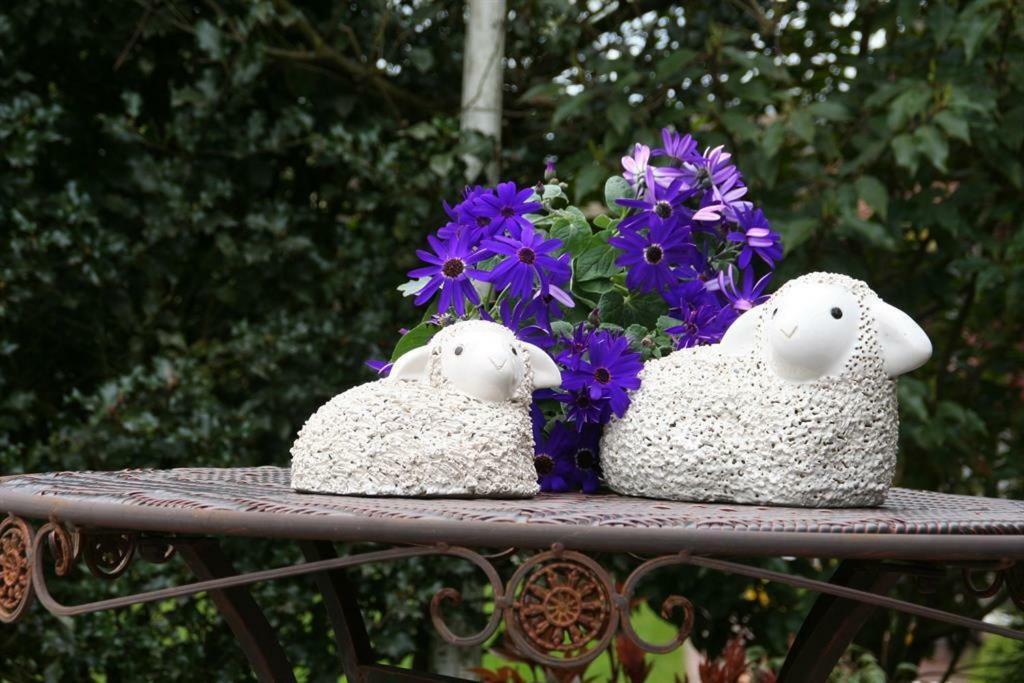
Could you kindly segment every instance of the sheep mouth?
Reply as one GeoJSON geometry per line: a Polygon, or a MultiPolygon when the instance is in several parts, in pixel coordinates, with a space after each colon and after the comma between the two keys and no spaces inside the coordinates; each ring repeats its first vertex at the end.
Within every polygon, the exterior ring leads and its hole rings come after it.
{"type": "Polygon", "coordinates": [[[495,369],[499,371],[503,369],[507,363],[507,359],[503,359],[500,363],[497,362],[492,359],[489,359],[491,364],[495,369]]]}
{"type": "Polygon", "coordinates": [[[793,337],[797,330],[797,326],[795,326],[788,331],[782,328],[779,328],[780,332],[788,339],[793,337]]]}

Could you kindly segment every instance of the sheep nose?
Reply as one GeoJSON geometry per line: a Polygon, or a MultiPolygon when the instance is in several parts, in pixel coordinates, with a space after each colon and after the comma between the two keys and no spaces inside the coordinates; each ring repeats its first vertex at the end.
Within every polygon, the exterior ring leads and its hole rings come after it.
{"type": "Polygon", "coordinates": [[[799,326],[795,325],[788,331],[783,328],[779,328],[780,332],[788,339],[793,337],[799,326]]]}
{"type": "Polygon", "coordinates": [[[500,363],[495,361],[493,358],[489,358],[489,360],[495,369],[499,371],[503,369],[507,362],[507,358],[501,359],[500,363]]]}

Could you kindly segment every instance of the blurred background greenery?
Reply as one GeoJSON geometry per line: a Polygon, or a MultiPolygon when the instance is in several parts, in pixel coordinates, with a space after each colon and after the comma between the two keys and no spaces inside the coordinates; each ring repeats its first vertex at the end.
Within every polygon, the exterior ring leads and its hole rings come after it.
{"type": "MultiPolygon", "coordinates": [[[[464,24],[461,3],[387,0],[359,2],[223,2],[41,0],[3,4],[0,19],[0,472],[137,467],[284,465],[296,427],[326,398],[369,376],[362,359],[384,355],[416,313],[397,291],[426,233],[444,221],[440,200],[454,200],[466,181],[460,155],[500,153],[503,178],[533,184],[551,155],[577,201],[594,200],[633,140],[652,144],[665,124],[693,133],[703,145],[726,144],[788,250],[777,283],[813,269],[856,275],[922,323],[936,345],[933,361],[901,382],[901,485],[958,493],[1021,497],[1024,388],[1021,306],[1024,283],[1024,5],[1013,0],[860,2],[715,2],[526,0],[509,4],[503,147],[458,131],[464,24]]],[[[0,680],[133,680],[189,678],[205,670],[222,680],[246,680],[245,662],[209,604],[204,601],[58,620],[38,612],[17,626],[0,628],[0,680]]],[[[792,590],[693,573],[671,587],[704,608],[695,645],[717,653],[732,631],[744,627],[770,655],[781,655],[810,600],[792,590]]],[[[376,646],[395,662],[427,651],[426,595],[465,570],[415,563],[361,571],[376,646]]],[[[333,680],[334,661],[325,619],[305,581],[261,586],[257,591],[307,680],[333,680]]],[[[875,620],[859,639],[890,674],[930,653],[939,638],[957,655],[975,636],[940,624],[890,614],[875,620]]],[[[979,617],[1000,606],[968,596],[952,578],[928,601],[979,617]]],[[[243,568],[297,560],[291,548],[248,542],[235,553],[243,568]]],[[[1003,646],[986,660],[987,680],[1012,680],[1003,662],[1020,661],[1020,651],[1003,646]]],[[[93,597],[115,589],[83,580],[65,587],[67,599],[93,597]]],[[[135,583],[149,588],[174,578],[140,568],[135,583]]],[[[829,566],[779,561],[778,566],[827,575],[829,566]]]]}

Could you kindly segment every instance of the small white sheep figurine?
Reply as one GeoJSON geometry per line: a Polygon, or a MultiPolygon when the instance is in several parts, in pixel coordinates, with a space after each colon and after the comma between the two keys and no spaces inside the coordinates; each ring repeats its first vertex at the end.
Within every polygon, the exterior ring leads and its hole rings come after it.
{"type": "Polygon", "coordinates": [[[815,272],[789,282],[762,305],[742,315],[727,332],[720,345],[683,349],[647,363],[627,414],[607,425],[602,443],[602,465],[609,487],[621,493],[666,499],[823,507],[873,506],[882,504],[892,481],[897,455],[898,423],[895,377],[919,367],[930,358],[932,346],[924,331],[904,313],[881,300],[865,283],[843,275],[815,272]]]}
{"type": "Polygon", "coordinates": [[[410,496],[530,497],[538,491],[529,408],[533,389],[558,387],[561,380],[557,366],[542,349],[516,339],[510,330],[493,322],[473,320],[458,322],[439,331],[426,346],[407,352],[396,361],[388,378],[357,386],[334,397],[309,418],[292,447],[292,488],[304,491],[357,495],[410,496]]]}

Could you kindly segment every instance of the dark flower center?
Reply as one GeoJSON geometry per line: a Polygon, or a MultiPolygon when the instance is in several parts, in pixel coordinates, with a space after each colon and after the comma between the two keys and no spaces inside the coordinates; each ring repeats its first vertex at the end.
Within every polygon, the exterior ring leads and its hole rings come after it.
{"type": "Polygon", "coordinates": [[[695,185],[701,189],[706,189],[712,185],[709,170],[705,167],[700,167],[697,171],[695,178],[695,185]]]}
{"type": "Polygon", "coordinates": [[[579,469],[588,470],[593,468],[596,459],[593,452],[588,448],[583,448],[577,451],[575,460],[576,464],[579,469]]]}
{"type": "Polygon", "coordinates": [[[646,247],[644,251],[644,258],[646,262],[652,265],[656,265],[661,262],[664,256],[663,248],[657,244],[653,244],[646,247]]]}
{"type": "Polygon", "coordinates": [[[591,407],[591,401],[587,392],[584,391],[577,394],[575,401],[576,405],[581,408],[585,409],[591,407]]]}
{"type": "Polygon", "coordinates": [[[516,215],[515,211],[511,206],[506,206],[501,208],[500,213],[505,218],[510,218],[516,215]]]}
{"type": "Polygon", "coordinates": [[[665,219],[669,218],[672,215],[673,211],[671,204],[666,201],[662,200],[655,203],[654,211],[660,218],[665,219]]]}
{"type": "Polygon", "coordinates": [[[529,265],[533,265],[536,259],[536,255],[533,249],[526,247],[518,249],[517,256],[522,263],[529,265]]]}
{"type": "Polygon", "coordinates": [[[444,262],[441,269],[444,276],[448,278],[456,278],[461,275],[462,275],[465,270],[465,264],[461,258],[450,258],[444,262]]]}
{"type": "Polygon", "coordinates": [[[489,225],[491,221],[490,217],[484,216],[480,216],[476,218],[476,225],[479,227],[485,227],[489,225]]]}
{"type": "Polygon", "coordinates": [[[594,372],[594,376],[597,382],[602,384],[606,384],[610,382],[611,378],[611,373],[607,368],[603,367],[598,367],[594,372]]]}
{"type": "Polygon", "coordinates": [[[534,461],[536,470],[539,475],[544,476],[550,474],[554,469],[554,459],[550,456],[546,454],[537,454],[534,461]]]}

